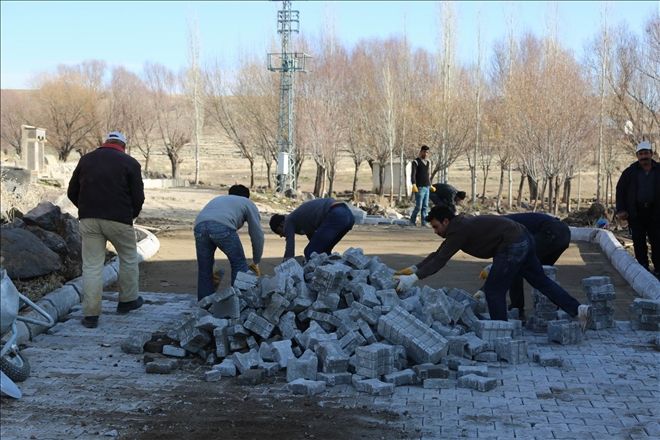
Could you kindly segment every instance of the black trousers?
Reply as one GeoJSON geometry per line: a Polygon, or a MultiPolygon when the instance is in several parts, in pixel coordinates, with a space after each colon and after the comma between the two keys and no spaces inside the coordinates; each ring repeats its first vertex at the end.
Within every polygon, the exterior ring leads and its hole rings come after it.
{"type": "Polygon", "coordinates": [[[634,251],[636,260],[646,269],[649,270],[649,264],[647,238],[651,246],[651,260],[656,272],[660,271],[660,222],[654,223],[652,215],[652,207],[644,208],[638,207],[637,217],[629,219],[629,226],[633,241],[634,251]]]}
{"type": "MultiPolygon", "coordinates": [[[[536,254],[542,265],[554,265],[561,255],[569,247],[571,235],[569,226],[561,221],[558,220],[554,221],[549,221],[542,225],[538,233],[533,236],[535,243],[536,254]]],[[[513,280],[509,290],[510,304],[510,308],[518,308],[520,313],[524,313],[524,299],[523,278],[517,275],[513,280]]]]}

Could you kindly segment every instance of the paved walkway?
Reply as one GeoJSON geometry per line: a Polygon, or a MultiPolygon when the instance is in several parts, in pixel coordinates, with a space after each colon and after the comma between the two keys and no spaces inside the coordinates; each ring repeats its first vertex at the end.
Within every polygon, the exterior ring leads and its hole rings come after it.
{"type": "MultiPolygon", "coordinates": [[[[549,345],[545,337],[524,333],[531,350],[551,353],[564,359],[564,367],[543,367],[534,363],[511,365],[497,363],[489,364],[490,376],[499,378],[499,387],[485,393],[459,388],[435,390],[419,387],[398,387],[391,397],[375,397],[358,393],[348,386],[332,388],[318,399],[319,405],[339,405],[353,408],[366,407],[394,412],[402,415],[391,423],[402,429],[412,438],[433,439],[458,438],[501,439],[514,438],[537,439],[569,438],[576,439],[615,439],[660,438],[660,354],[651,342],[655,335],[651,332],[632,331],[627,321],[617,321],[617,328],[603,331],[588,331],[586,340],[575,346],[549,345]]],[[[72,312],[70,320],[59,323],[48,332],[37,337],[24,352],[32,364],[32,376],[20,386],[25,396],[18,401],[2,397],[1,435],[3,439],[46,439],[129,438],[122,430],[121,420],[159,404],[158,393],[192,381],[200,381],[205,367],[183,369],[172,375],[145,375],[142,356],[121,353],[120,344],[133,330],[153,331],[172,328],[190,308],[192,295],[143,293],[147,303],[142,309],[127,315],[114,314],[115,302],[104,301],[104,311],[99,329],[86,329],[81,326],[79,306],[72,312]]],[[[273,400],[289,394],[280,383],[242,388],[243,392],[250,392],[273,400]]],[[[228,381],[211,384],[221,388],[228,381]]]]}

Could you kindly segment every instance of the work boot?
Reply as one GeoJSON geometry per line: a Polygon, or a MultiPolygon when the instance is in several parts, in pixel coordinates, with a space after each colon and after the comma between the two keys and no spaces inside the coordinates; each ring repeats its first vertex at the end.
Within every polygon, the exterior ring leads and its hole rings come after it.
{"type": "Polygon", "coordinates": [[[128,313],[132,310],[138,309],[144,304],[144,300],[140,295],[136,300],[125,302],[119,302],[117,308],[117,313],[124,314],[128,313]]]}
{"type": "Polygon", "coordinates": [[[99,317],[97,316],[86,316],[82,318],[81,323],[84,327],[89,328],[96,328],[98,325],[98,321],[99,317]]]}
{"type": "Polygon", "coordinates": [[[580,324],[582,332],[585,332],[591,322],[591,306],[583,304],[578,306],[578,313],[577,318],[580,324]]]}

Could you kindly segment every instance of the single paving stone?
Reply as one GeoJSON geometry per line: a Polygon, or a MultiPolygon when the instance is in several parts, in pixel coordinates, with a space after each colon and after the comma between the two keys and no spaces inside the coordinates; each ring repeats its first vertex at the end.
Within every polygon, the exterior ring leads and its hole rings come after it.
{"type": "Polygon", "coordinates": [[[355,386],[357,391],[365,392],[372,395],[380,395],[378,396],[390,395],[394,393],[394,383],[386,383],[374,378],[370,379],[365,379],[354,381],[355,386]]]}
{"type": "Polygon", "coordinates": [[[237,369],[234,363],[231,359],[224,359],[221,363],[213,366],[213,369],[219,371],[222,376],[229,377],[234,377],[237,373],[237,369]]]}
{"type": "Polygon", "coordinates": [[[314,381],[306,379],[297,379],[287,384],[288,389],[294,394],[300,394],[310,396],[318,394],[324,392],[326,387],[326,381],[314,381]]]}
{"type": "Polygon", "coordinates": [[[258,369],[251,369],[246,371],[239,376],[237,380],[240,385],[257,385],[263,382],[266,376],[264,369],[256,368],[258,369]]]}
{"type": "Polygon", "coordinates": [[[151,332],[135,332],[128,338],[121,343],[121,349],[124,353],[131,354],[140,354],[144,352],[144,346],[147,342],[151,340],[152,336],[151,332]]]}
{"type": "Polygon", "coordinates": [[[474,389],[481,392],[485,392],[494,389],[497,385],[497,379],[493,378],[489,378],[481,376],[474,374],[470,374],[463,376],[459,377],[458,382],[458,387],[463,388],[469,388],[474,389]]]}
{"type": "Polygon", "coordinates": [[[331,387],[339,385],[347,385],[351,383],[352,374],[348,372],[338,373],[328,373],[319,372],[317,375],[317,379],[324,381],[327,385],[331,387]]]}
{"type": "Polygon", "coordinates": [[[161,360],[157,360],[150,362],[146,364],[146,374],[169,374],[178,368],[178,363],[176,360],[165,359],[161,360]]]}
{"type": "Polygon", "coordinates": [[[539,364],[544,367],[559,367],[563,366],[563,360],[559,357],[550,353],[533,353],[533,360],[539,364]]]}
{"type": "Polygon", "coordinates": [[[395,372],[385,375],[383,379],[385,382],[394,384],[396,386],[410,385],[414,383],[416,379],[416,373],[411,369],[407,369],[395,372]]]}
{"type": "Polygon", "coordinates": [[[162,354],[166,356],[176,357],[178,358],[182,358],[186,356],[186,350],[180,347],[177,347],[173,345],[164,345],[162,348],[162,354]]]}
{"type": "Polygon", "coordinates": [[[204,380],[208,382],[218,381],[221,379],[222,375],[220,371],[212,369],[213,370],[206,371],[204,374],[204,380]]]}
{"type": "Polygon", "coordinates": [[[425,379],[423,382],[423,388],[428,389],[452,389],[456,387],[457,382],[452,379],[443,379],[436,378],[432,379],[425,379]]]}
{"type": "Polygon", "coordinates": [[[473,374],[484,377],[488,377],[488,366],[482,365],[466,366],[468,365],[462,365],[458,367],[457,373],[457,377],[461,377],[465,375],[473,374]]]}

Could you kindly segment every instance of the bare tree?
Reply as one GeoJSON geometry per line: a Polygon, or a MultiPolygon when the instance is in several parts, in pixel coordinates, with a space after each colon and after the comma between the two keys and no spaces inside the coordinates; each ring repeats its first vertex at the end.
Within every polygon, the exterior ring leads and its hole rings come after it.
{"type": "Polygon", "coordinates": [[[49,142],[57,152],[60,160],[65,161],[73,150],[77,150],[82,154],[93,145],[97,145],[103,140],[102,125],[97,112],[97,106],[102,98],[101,93],[102,80],[106,66],[100,61],[87,61],[79,65],[73,66],[59,66],[55,75],[45,75],[38,79],[37,83],[39,88],[38,97],[42,114],[40,120],[48,131],[49,142]]]}
{"type": "Polygon", "coordinates": [[[196,19],[192,19],[188,25],[188,68],[186,76],[186,88],[194,110],[194,116],[193,120],[194,128],[194,156],[195,164],[194,183],[199,185],[200,163],[199,151],[200,147],[200,141],[203,124],[203,118],[204,114],[203,109],[201,76],[199,64],[200,53],[199,32],[198,24],[196,19]]]}
{"type": "Polygon", "coordinates": [[[0,138],[4,148],[8,146],[14,149],[19,156],[21,152],[22,125],[33,125],[36,123],[34,106],[32,104],[33,100],[31,96],[32,92],[21,90],[8,90],[4,89],[0,91],[0,99],[3,105],[0,109],[0,138]]]}
{"type": "Polygon", "coordinates": [[[179,165],[184,161],[181,152],[185,145],[190,142],[192,133],[194,129],[194,123],[190,101],[181,94],[182,84],[181,78],[162,65],[147,63],[145,67],[145,76],[147,85],[151,93],[151,103],[155,114],[157,131],[162,142],[164,151],[170,161],[172,178],[179,178],[179,165]]]}
{"type": "Polygon", "coordinates": [[[241,105],[240,97],[234,96],[225,79],[221,68],[218,63],[205,74],[205,99],[207,112],[210,120],[222,128],[230,141],[239,151],[242,157],[248,160],[250,167],[250,188],[254,187],[255,182],[254,167],[256,157],[254,140],[250,130],[250,125],[245,107],[241,105]]]}
{"type": "Polygon", "coordinates": [[[121,130],[126,134],[128,142],[127,151],[131,154],[135,148],[144,159],[144,165],[143,169],[145,173],[149,173],[150,159],[154,143],[154,132],[157,120],[151,102],[150,92],[140,77],[122,67],[113,68],[109,91],[110,108],[107,126],[108,130],[121,130]]]}

